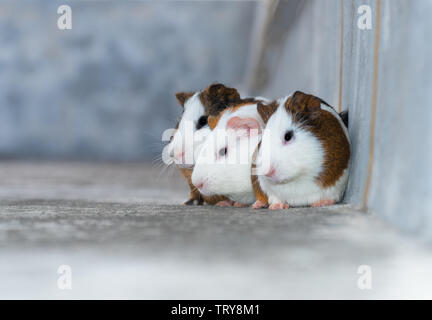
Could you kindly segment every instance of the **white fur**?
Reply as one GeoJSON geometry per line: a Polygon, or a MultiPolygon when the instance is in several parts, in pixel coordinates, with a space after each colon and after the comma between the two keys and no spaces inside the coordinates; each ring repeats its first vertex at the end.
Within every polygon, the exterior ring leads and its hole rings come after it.
{"type": "MultiPolygon", "coordinates": [[[[260,151],[258,155],[258,162],[263,162],[264,156],[268,156],[270,166],[274,168],[275,172],[274,179],[260,174],[258,178],[261,187],[268,196],[270,204],[285,202],[292,206],[302,206],[309,205],[320,200],[333,200],[336,202],[340,201],[344,192],[348,177],[348,169],[345,169],[343,174],[334,185],[328,188],[323,188],[317,183],[316,178],[323,170],[323,163],[325,156],[325,151],[322,146],[320,141],[309,131],[294,123],[290,114],[286,110],[284,105],[288,97],[279,100],[279,106],[275,113],[270,117],[266,127],[267,132],[262,139],[260,151]],[[289,130],[294,130],[294,139],[287,144],[284,144],[284,135],[289,130]]],[[[348,139],[348,133],[338,114],[331,108],[322,104],[321,108],[329,112],[339,120],[348,139]]]]}
{"type": "Polygon", "coordinates": [[[260,96],[256,96],[258,97],[255,97],[255,100],[261,101],[266,104],[271,103],[271,100],[265,97],[260,96]]]}
{"type": "Polygon", "coordinates": [[[204,106],[203,106],[199,97],[200,92],[197,92],[184,103],[184,111],[177,130],[168,146],[168,153],[172,156],[172,160],[179,165],[183,167],[193,167],[197,155],[205,139],[210,132],[209,126],[205,126],[197,131],[196,126],[198,119],[205,114],[204,106]],[[181,152],[185,152],[185,162],[182,162],[181,159],[175,159],[175,156],[181,152]]]}
{"type": "Polygon", "coordinates": [[[231,130],[227,130],[227,124],[230,119],[234,117],[247,118],[253,118],[257,120],[262,130],[264,124],[257,111],[257,104],[253,103],[242,107],[234,111],[228,110],[223,113],[216,127],[208,136],[198,156],[192,176],[192,182],[195,186],[204,181],[204,188],[199,191],[205,195],[224,195],[237,202],[246,204],[250,204],[254,202],[255,198],[252,187],[250,174],[252,161],[252,156],[261,138],[260,134],[253,137],[246,136],[239,138],[231,130]],[[225,147],[229,148],[226,156],[221,157],[218,152],[225,147]]]}

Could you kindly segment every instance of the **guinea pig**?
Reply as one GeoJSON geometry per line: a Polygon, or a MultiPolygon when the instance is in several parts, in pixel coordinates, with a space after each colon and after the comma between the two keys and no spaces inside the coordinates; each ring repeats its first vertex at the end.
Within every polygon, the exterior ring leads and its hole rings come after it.
{"type": "Polygon", "coordinates": [[[258,112],[257,107],[259,101],[255,100],[241,103],[226,109],[220,113],[218,117],[209,117],[209,125],[212,131],[208,136],[201,149],[196,162],[192,175],[192,182],[196,187],[200,193],[206,196],[218,195],[224,195],[230,199],[216,203],[221,206],[230,206],[241,207],[250,205],[255,201],[255,197],[250,176],[251,172],[252,156],[261,138],[261,134],[264,124],[258,112]]]}
{"type": "Polygon", "coordinates": [[[350,158],[350,142],[346,124],[348,113],[339,114],[325,102],[317,97],[297,91],[292,95],[271,104],[259,104],[257,108],[266,126],[262,139],[256,154],[256,160],[251,177],[256,199],[253,208],[261,208],[269,206],[270,209],[285,209],[291,206],[310,206],[314,207],[332,205],[342,199],[345,189],[348,177],[350,158]]]}
{"type": "Polygon", "coordinates": [[[207,121],[208,116],[216,116],[230,104],[240,101],[240,95],[236,89],[227,87],[222,84],[213,84],[203,90],[198,92],[182,92],[176,93],[176,97],[179,103],[183,108],[183,112],[181,117],[177,124],[175,132],[166,148],[166,152],[169,158],[169,163],[175,163],[177,167],[187,181],[190,189],[190,198],[183,204],[188,205],[201,205],[205,202],[209,204],[214,204],[224,199],[224,197],[210,197],[202,196],[199,192],[193,185],[191,181],[191,176],[196,157],[205,138],[210,131],[207,121]]]}

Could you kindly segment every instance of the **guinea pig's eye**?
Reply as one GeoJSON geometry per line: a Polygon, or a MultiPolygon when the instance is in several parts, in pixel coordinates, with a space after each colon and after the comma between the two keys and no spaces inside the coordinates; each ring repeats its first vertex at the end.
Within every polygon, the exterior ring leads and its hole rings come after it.
{"type": "Polygon", "coordinates": [[[287,142],[291,141],[294,136],[294,134],[293,130],[290,130],[286,132],[284,136],[285,143],[286,142],[287,142]]]}
{"type": "Polygon", "coordinates": [[[219,156],[225,156],[227,153],[227,147],[225,147],[219,150],[219,156]]]}
{"type": "Polygon", "coordinates": [[[206,124],[207,126],[207,116],[201,116],[198,121],[196,127],[197,131],[198,130],[205,126],[206,124]]]}
{"type": "Polygon", "coordinates": [[[171,135],[169,140],[171,143],[174,137],[174,135],[171,135]]]}

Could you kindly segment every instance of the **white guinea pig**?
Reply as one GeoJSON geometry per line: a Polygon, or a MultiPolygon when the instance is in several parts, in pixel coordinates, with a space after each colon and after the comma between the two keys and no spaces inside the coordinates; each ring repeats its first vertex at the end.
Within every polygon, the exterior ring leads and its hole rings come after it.
{"type": "Polygon", "coordinates": [[[201,145],[210,131],[207,120],[209,116],[216,116],[230,104],[235,103],[240,101],[240,96],[236,89],[227,87],[222,84],[214,84],[201,91],[197,92],[182,92],[176,93],[176,97],[179,103],[183,108],[183,113],[177,125],[176,130],[167,147],[167,151],[174,163],[183,168],[192,168],[201,145]]]}
{"type": "Polygon", "coordinates": [[[260,140],[264,123],[257,111],[257,101],[244,103],[225,109],[217,118],[211,117],[209,121],[210,126],[213,130],[208,136],[201,149],[196,162],[192,175],[192,182],[203,195],[209,196],[217,194],[226,196],[233,201],[222,201],[219,205],[233,205],[239,207],[248,205],[253,203],[255,199],[250,176],[252,160],[252,156],[260,140]]]}
{"type": "Polygon", "coordinates": [[[261,208],[270,205],[270,209],[284,209],[290,206],[318,206],[331,205],[341,200],[347,183],[350,158],[350,144],[347,129],[340,114],[322,100],[314,96],[297,91],[291,96],[281,99],[276,103],[258,106],[258,111],[265,122],[266,126],[258,152],[256,162],[261,165],[256,168],[256,176],[252,177],[255,192],[257,200],[253,208],[261,208]]]}
{"type": "Polygon", "coordinates": [[[175,163],[182,174],[188,183],[190,188],[190,198],[183,204],[190,205],[207,203],[213,204],[225,198],[221,197],[214,197],[210,198],[201,195],[192,184],[191,180],[191,176],[196,157],[199,152],[200,148],[206,137],[210,132],[207,120],[209,115],[216,116],[229,105],[240,101],[240,96],[236,89],[227,87],[222,84],[214,84],[201,91],[197,92],[182,92],[176,93],[176,97],[179,103],[183,108],[183,113],[177,125],[176,130],[169,143],[164,151],[168,158],[168,164],[175,163]]]}

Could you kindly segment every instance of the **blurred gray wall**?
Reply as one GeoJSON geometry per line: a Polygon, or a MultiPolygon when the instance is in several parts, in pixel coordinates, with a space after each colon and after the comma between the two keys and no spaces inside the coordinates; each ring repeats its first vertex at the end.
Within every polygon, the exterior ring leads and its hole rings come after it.
{"type": "Polygon", "coordinates": [[[42,0],[38,1],[0,1],[0,157],[35,158],[68,158],[122,160],[149,159],[161,154],[161,132],[174,126],[181,111],[175,100],[174,93],[180,90],[198,90],[215,81],[236,85],[243,79],[249,48],[255,3],[238,1],[73,1],[42,0]],[[72,8],[72,30],[60,31],[57,27],[57,7],[68,3],[72,8]]]}
{"type": "Polygon", "coordinates": [[[269,1],[260,9],[272,18],[262,20],[261,28],[265,31],[258,42],[256,50],[261,51],[254,63],[250,92],[271,97],[286,95],[296,90],[302,90],[319,96],[339,110],[348,109],[350,117],[349,128],[352,145],[352,165],[345,201],[379,214],[403,229],[432,238],[432,129],[430,125],[432,118],[432,21],[429,16],[432,11],[432,0],[407,1],[403,0],[328,0],[296,0],[292,1],[269,1]],[[370,5],[373,15],[372,30],[360,30],[357,26],[359,5],[370,5]],[[277,10],[269,10],[271,2],[277,5],[277,10]],[[286,22],[290,20],[290,28],[285,28],[286,22]]]}

